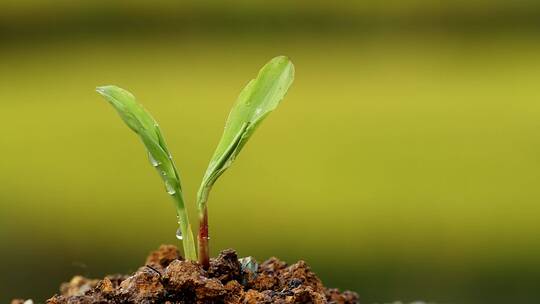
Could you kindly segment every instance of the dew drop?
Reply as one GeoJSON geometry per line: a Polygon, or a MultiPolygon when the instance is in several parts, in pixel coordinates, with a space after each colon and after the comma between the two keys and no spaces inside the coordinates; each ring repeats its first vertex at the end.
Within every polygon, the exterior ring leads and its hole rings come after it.
{"type": "Polygon", "coordinates": [[[169,195],[174,195],[176,192],[175,188],[167,181],[165,183],[166,190],[169,195]]]}
{"type": "Polygon", "coordinates": [[[157,161],[150,152],[148,152],[148,156],[149,160],[152,165],[152,166],[157,167],[160,165],[160,162],[157,161]]]}
{"type": "Polygon", "coordinates": [[[180,228],[178,228],[176,232],[176,238],[179,240],[183,240],[183,238],[182,233],[180,228]]]}

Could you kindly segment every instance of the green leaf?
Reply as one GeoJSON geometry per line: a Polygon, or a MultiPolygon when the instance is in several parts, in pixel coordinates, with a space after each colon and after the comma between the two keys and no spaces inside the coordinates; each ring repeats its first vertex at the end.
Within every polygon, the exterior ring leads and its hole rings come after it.
{"type": "Polygon", "coordinates": [[[170,154],[164,141],[158,124],[146,110],[139,104],[131,93],[121,88],[114,86],[103,86],[96,89],[117,111],[120,116],[128,126],[132,130],[139,135],[148,152],[148,156],[151,163],[157,170],[164,182],[180,188],[180,182],[179,177],[170,158],[170,154]]]}
{"type": "Polygon", "coordinates": [[[103,86],[96,89],[116,110],[125,123],[139,136],[147,151],[150,162],[155,168],[165,184],[166,191],[175,200],[180,229],[182,233],[185,253],[188,259],[196,259],[196,255],[193,237],[184,202],[179,175],[170,153],[165,142],[158,124],[152,117],[136,100],[132,93],[116,86],[103,86]]]}
{"type": "Polygon", "coordinates": [[[198,192],[198,207],[200,214],[206,207],[206,202],[211,188],[221,174],[230,166],[255,130],[269,113],[275,109],[283,98],[293,81],[294,77],[294,67],[291,61],[286,57],[280,56],[274,58],[262,68],[256,78],[250,81],[242,91],[239,96],[228,117],[223,135],[209,164],[198,192]]]}

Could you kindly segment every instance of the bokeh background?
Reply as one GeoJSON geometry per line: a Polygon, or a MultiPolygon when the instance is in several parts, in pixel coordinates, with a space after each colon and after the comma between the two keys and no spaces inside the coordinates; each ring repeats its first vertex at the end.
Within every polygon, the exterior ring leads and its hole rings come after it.
{"type": "Polygon", "coordinates": [[[0,5],[0,113],[3,121],[0,142],[0,303],[15,297],[33,298],[40,303],[56,292],[59,284],[77,273],[93,277],[136,270],[148,252],[163,243],[177,243],[174,209],[136,137],[124,126],[111,107],[93,91],[96,85],[116,84],[132,90],[160,122],[182,175],[187,201],[193,202],[198,184],[221,133],[227,113],[241,89],[267,60],[281,54],[290,56],[296,65],[296,81],[281,107],[263,124],[234,165],[217,184],[209,201],[213,255],[225,248],[235,247],[241,256],[252,255],[261,260],[274,255],[290,262],[305,258],[328,286],[358,291],[363,303],[423,300],[441,303],[534,303],[540,298],[540,186],[540,2],[531,0],[383,1],[143,1],[1,0],[0,5]]]}

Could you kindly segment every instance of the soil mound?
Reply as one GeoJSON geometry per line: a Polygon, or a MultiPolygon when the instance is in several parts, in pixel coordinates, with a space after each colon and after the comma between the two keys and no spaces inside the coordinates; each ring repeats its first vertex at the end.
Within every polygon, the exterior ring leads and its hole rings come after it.
{"type": "Polygon", "coordinates": [[[275,257],[260,264],[250,258],[238,259],[236,252],[231,249],[223,250],[218,257],[212,260],[209,268],[205,271],[198,263],[184,260],[175,246],[163,244],[158,250],[151,253],[147,259],[145,265],[129,276],[123,275],[110,275],[101,280],[88,279],[78,276],[61,286],[60,293],[47,301],[48,304],[86,304],[109,303],[164,303],[168,304],[211,303],[239,304],[272,303],[315,303],[349,304],[358,303],[358,294],[349,291],[341,292],[336,289],[325,288],[320,280],[303,260],[289,266],[275,257]]]}

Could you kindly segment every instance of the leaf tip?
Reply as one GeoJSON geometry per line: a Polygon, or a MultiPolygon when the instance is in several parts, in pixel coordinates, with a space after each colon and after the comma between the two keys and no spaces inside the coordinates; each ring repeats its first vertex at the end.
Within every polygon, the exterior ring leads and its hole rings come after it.
{"type": "Polygon", "coordinates": [[[289,57],[284,55],[280,55],[275,57],[271,60],[273,61],[288,62],[290,62],[291,61],[289,57]]]}
{"type": "Polygon", "coordinates": [[[294,79],[295,72],[295,68],[293,63],[289,56],[281,55],[275,57],[270,61],[270,65],[276,66],[280,66],[285,67],[286,71],[288,68],[288,73],[290,77],[294,79]]]}
{"type": "Polygon", "coordinates": [[[111,99],[118,100],[135,100],[135,98],[133,94],[126,90],[114,85],[106,85],[102,86],[99,86],[95,88],[96,92],[97,92],[108,100],[110,101],[111,99]]]}
{"type": "Polygon", "coordinates": [[[117,87],[110,85],[106,85],[102,86],[99,86],[95,88],[95,91],[99,93],[101,95],[110,95],[111,91],[115,88],[117,88],[117,87]]]}

